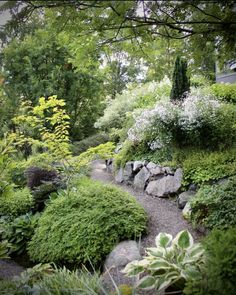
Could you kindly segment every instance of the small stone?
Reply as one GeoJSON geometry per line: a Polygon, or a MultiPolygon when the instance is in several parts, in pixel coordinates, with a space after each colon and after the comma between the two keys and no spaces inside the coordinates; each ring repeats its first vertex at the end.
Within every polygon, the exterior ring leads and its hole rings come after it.
{"type": "Polygon", "coordinates": [[[157,168],[150,169],[150,172],[152,176],[159,175],[165,174],[164,173],[164,169],[163,171],[162,167],[158,166],[155,167],[157,168]]]}
{"type": "Polygon", "coordinates": [[[116,246],[108,256],[106,259],[105,264],[105,268],[109,269],[112,267],[117,267],[121,266],[123,267],[127,265],[130,262],[134,260],[139,260],[142,258],[141,257],[137,242],[133,241],[123,241],[116,246]]]}
{"type": "Polygon", "coordinates": [[[173,168],[169,167],[163,167],[163,171],[164,170],[166,174],[170,175],[174,175],[175,172],[173,168]]]}
{"type": "Polygon", "coordinates": [[[156,168],[157,166],[155,163],[151,162],[149,162],[146,167],[147,167],[148,171],[149,170],[156,168]]]}
{"type": "Polygon", "coordinates": [[[183,209],[185,207],[186,203],[190,201],[196,194],[196,192],[190,190],[185,192],[184,192],[180,194],[177,200],[178,207],[179,209],[183,209]]]}
{"type": "Polygon", "coordinates": [[[133,171],[136,172],[142,168],[143,166],[143,161],[134,161],[133,166],[133,171]]]}
{"type": "Polygon", "coordinates": [[[191,215],[191,206],[190,202],[187,202],[183,210],[182,211],[183,217],[188,220],[190,219],[191,215]]]}

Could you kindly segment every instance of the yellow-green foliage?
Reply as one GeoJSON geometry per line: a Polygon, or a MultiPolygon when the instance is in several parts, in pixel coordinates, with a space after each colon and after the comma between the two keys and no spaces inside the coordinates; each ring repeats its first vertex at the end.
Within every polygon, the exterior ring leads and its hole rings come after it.
{"type": "Polygon", "coordinates": [[[224,151],[218,151],[210,152],[205,150],[183,149],[179,152],[176,152],[174,156],[174,162],[179,165],[183,167],[184,175],[184,179],[183,184],[187,185],[191,183],[200,184],[213,180],[215,180],[236,174],[236,148],[234,147],[224,151]]]}
{"type": "Polygon", "coordinates": [[[236,84],[214,84],[210,87],[214,95],[220,99],[226,100],[227,101],[236,103],[236,84]]]}
{"type": "Polygon", "coordinates": [[[28,188],[13,190],[9,185],[7,186],[11,188],[7,191],[4,191],[4,193],[0,195],[0,215],[10,215],[16,217],[23,214],[27,213],[33,206],[34,202],[31,194],[28,188]]]}
{"type": "Polygon", "coordinates": [[[86,151],[82,153],[78,156],[72,158],[69,162],[75,169],[79,171],[82,168],[86,166],[97,157],[103,159],[107,159],[112,158],[114,157],[114,153],[115,145],[111,142],[106,142],[108,143],[98,145],[98,146],[90,148],[86,151]]]}
{"type": "Polygon", "coordinates": [[[10,135],[14,138],[15,142],[18,146],[22,146],[26,143],[30,145],[37,144],[39,140],[43,142],[45,146],[48,150],[55,158],[62,159],[71,155],[70,151],[69,140],[69,128],[70,126],[69,121],[70,117],[66,114],[65,107],[65,101],[61,99],[57,99],[56,95],[51,96],[47,99],[44,97],[39,98],[39,104],[33,108],[29,106],[28,109],[28,113],[18,116],[13,119],[14,122],[17,126],[17,132],[10,135]],[[29,125],[32,128],[29,132],[29,125]],[[27,128],[22,128],[22,126],[27,126],[27,128]],[[34,138],[37,133],[38,138],[34,138]]]}
{"type": "Polygon", "coordinates": [[[101,263],[105,257],[119,241],[130,239],[138,238],[142,232],[146,229],[147,216],[144,210],[137,202],[134,198],[127,193],[111,185],[105,185],[87,178],[81,178],[73,189],[69,193],[65,193],[51,202],[43,213],[39,220],[35,233],[29,245],[29,253],[31,258],[35,261],[47,262],[49,261],[78,264],[92,262],[93,266],[101,263]]]}

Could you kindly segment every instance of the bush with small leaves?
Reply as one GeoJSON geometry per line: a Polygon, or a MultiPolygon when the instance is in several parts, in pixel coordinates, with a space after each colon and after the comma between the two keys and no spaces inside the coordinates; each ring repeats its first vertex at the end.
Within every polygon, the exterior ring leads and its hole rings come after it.
{"type": "Polygon", "coordinates": [[[78,264],[91,262],[96,266],[103,261],[105,257],[119,241],[128,239],[137,238],[145,231],[146,227],[147,217],[145,212],[133,197],[117,188],[110,185],[104,185],[86,178],[80,178],[78,182],[70,191],[51,201],[39,220],[38,226],[32,239],[29,244],[29,253],[32,260],[46,262],[51,261],[78,264]]]}
{"type": "Polygon", "coordinates": [[[193,279],[198,279],[201,275],[201,268],[205,261],[204,249],[201,244],[197,243],[194,244],[192,236],[188,231],[185,230],[178,233],[174,240],[170,234],[160,233],[156,238],[156,247],[146,249],[147,255],[143,260],[130,262],[125,268],[123,272],[129,276],[137,276],[141,274],[145,275],[137,282],[137,288],[145,290],[155,289],[157,292],[169,288],[175,291],[182,291],[187,281],[193,279]]]}
{"type": "Polygon", "coordinates": [[[200,189],[197,194],[193,199],[191,203],[191,219],[193,224],[197,225],[202,224],[208,228],[228,228],[236,225],[236,189],[236,176],[230,178],[221,184],[210,186],[205,186],[200,189]]]}
{"type": "Polygon", "coordinates": [[[3,215],[9,215],[13,217],[15,217],[19,216],[28,212],[32,209],[34,205],[34,201],[32,196],[28,188],[14,190],[13,187],[10,186],[8,193],[4,193],[4,194],[0,196],[0,216],[3,215]]]}
{"type": "Polygon", "coordinates": [[[202,279],[198,280],[194,279],[188,281],[184,290],[184,294],[189,295],[235,295],[236,262],[236,227],[225,230],[213,230],[209,235],[203,242],[203,245],[205,249],[206,257],[206,262],[205,266],[202,270],[202,279]]]}

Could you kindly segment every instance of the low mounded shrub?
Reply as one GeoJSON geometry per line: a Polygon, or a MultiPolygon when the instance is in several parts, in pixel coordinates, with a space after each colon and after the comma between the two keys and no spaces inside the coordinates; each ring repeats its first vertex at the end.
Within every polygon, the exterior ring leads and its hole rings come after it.
{"type": "Polygon", "coordinates": [[[216,151],[212,152],[204,150],[188,149],[177,150],[173,156],[173,161],[175,165],[183,166],[184,176],[183,185],[187,186],[192,183],[199,184],[208,183],[206,182],[217,180],[222,178],[231,176],[236,174],[236,148],[235,147],[222,151],[216,151]]]}
{"type": "Polygon", "coordinates": [[[183,294],[190,295],[235,295],[236,262],[236,226],[227,230],[213,230],[203,243],[205,250],[207,256],[206,265],[202,274],[202,279],[198,280],[194,280],[188,281],[183,294]]]}
{"type": "Polygon", "coordinates": [[[200,189],[195,197],[192,201],[191,206],[192,210],[191,215],[192,222],[195,224],[203,224],[209,228],[226,228],[236,226],[236,179],[236,175],[228,180],[225,180],[225,183],[212,186],[205,186],[200,189]]]}
{"type": "Polygon", "coordinates": [[[23,188],[25,189],[18,189],[16,190],[10,189],[7,194],[4,194],[0,196],[0,215],[9,215],[13,217],[18,217],[16,216],[22,215],[28,212],[32,209],[34,205],[34,201],[32,196],[28,188],[23,188]]]}
{"type": "Polygon", "coordinates": [[[107,134],[103,133],[99,133],[86,138],[80,141],[76,142],[73,143],[72,148],[72,152],[75,156],[80,154],[88,149],[92,147],[95,147],[101,144],[105,143],[109,141],[109,137],[107,134]]]}
{"type": "Polygon", "coordinates": [[[97,182],[84,178],[79,180],[78,185],[67,194],[66,193],[50,203],[40,218],[36,231],[29,245],[29,253],[32,260],[37,261],[46,262],[51,261],[77,264],[84,263],[91,261],[93,265],[98,265],[119,241],[129,239],[137,238],[145,231],[146,227],[147,217],[145,212],[136,201],[129,194],[109,185],[103,185],[97,182]]]}

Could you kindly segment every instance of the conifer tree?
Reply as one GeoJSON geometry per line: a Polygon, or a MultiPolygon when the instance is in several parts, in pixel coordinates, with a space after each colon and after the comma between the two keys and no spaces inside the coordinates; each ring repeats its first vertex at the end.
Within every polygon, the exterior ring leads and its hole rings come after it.
{"type": "Polygon", "coordinates": [[[175,66],[173,74],[172,83],[172,88],[170,96],[171,100],[179,100],[185,96],[186,92],[188,92],[190,87],[190,84],[189,79],[187,75],[187,65],[186,61],[182,60],[178,55],[175,62],[175,66]]]}

